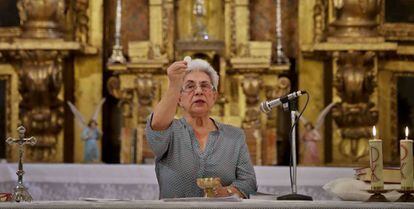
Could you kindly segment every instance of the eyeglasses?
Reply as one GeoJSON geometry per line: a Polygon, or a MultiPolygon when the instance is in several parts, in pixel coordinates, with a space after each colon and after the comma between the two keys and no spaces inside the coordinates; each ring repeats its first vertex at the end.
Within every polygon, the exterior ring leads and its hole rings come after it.
{"type": "Polygon", "coordinates": [[[188,93],[195,91],[197,88],[199,86],[203,92],[206,92],[215,91],[215,88],[211,83],[207,82],[201,82],[197,85],[195,82],[188,82],[183,86],[182,91],[188,93]]]}

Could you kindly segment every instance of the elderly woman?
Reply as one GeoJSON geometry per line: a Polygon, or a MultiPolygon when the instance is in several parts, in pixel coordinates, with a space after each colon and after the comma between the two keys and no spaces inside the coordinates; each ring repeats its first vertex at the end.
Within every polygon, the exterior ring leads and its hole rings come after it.
{"type": "Polygon", "coordinates": [[[239,128],[223,124],[211,118],[209,114],[217,99],[218,76],[215,70],[204,60],[197,59],[192,61],[176,61],[167,70],[169,82],[168,89],[148,119],[146,130],[147,139],[156,157],[156,165],[155,169],[160,189],[160,198],[187,197],[203,197],[203,191],[196,185],[196,178],[202,178],[219,177],[223,186],[215,189],[214,194],[218,197],[237,195],[246,198],[257,190],[255,174],[249,155],[243,131],[239,128]],[[173,119],[178,105],[183,111],[183,119],[173,119]]]}

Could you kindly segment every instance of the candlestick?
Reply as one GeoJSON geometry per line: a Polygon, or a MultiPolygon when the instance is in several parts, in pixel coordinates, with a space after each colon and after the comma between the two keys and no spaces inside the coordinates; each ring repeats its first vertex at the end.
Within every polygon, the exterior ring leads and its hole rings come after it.
{"type": "Polygon", "coordinates": [[[275,0],[276,2],[275,20],[276,26],[275,24],[276,32],[275,30],[276,36],[276,41],[275,48],[276,48],[275,52],[276,52],[273,58],[274,61],[279,64],[288,64],[289,62],[289,60],[284,53],[283,49],[282,40],[283,40],[282,33],[282,15],[281,0],[275,0]]]}
{"type": "Polygon", "coordinates": [[[116,13],[115,32],[115,44],[113,47],[111,56],[108,60],[108,64],[113,64],[117,63],[124,64],[126,63],[126,60],[124,56],[122,51],[121,38],[121,30],[122,18],[121,20],[122,12],[122,4],[121,0],[117,0],[116,13]]]}
{"type": "Polygon", "coordinates": [[[413,140],[408,139],[408,127],[406,127],[405,132],[406,138],[402,140],[400,140],[400,161],[401,165],[400,169],[401,175],[401,189],[404,190],[413,190],[414,188],[413,173],[413,140]]]}
{"type": "Polygon", "coordinates": [[[376,139],[376,129],[374,125],[373,130],[373,139],[369,141],[370,164],[371,172],[371,189],[374,190],[383,190],[384,188],[383,175],[383,166],[382,145],[382,140],[378,139],[376,139]]]}

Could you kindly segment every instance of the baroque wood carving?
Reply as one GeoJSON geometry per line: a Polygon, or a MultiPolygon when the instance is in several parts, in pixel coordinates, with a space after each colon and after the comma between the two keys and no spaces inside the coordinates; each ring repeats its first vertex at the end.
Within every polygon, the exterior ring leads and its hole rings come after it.
{"type": "Polygon", "coordinates": [[[374,103],[370,101],[370,95],[373,93],[376,86],[376,75],[373,68],[374,56],[371,52],[363,53],[353,52],[351,53],[340,53],[338,61],[338,70],[334,78],[334,86],[337,90],[338,94],[341,98],[341,102],[333,108],[333,116],[339,128],[341,128],[342,138],[352,139],[369,138],[371,135],[371,127],[376,124],[378,120],[378,111],[375,107],[374,103]]]}
{"type": "Polygon", "coordinates": [[[88,41],[88,1],[79,1],[69,4],[64,0],[51,0],[47,1],[39,0],[19,0],[16,5],[19,12],[21,33],[17,34],[8,41],[4,41],[0,42],[0,51],[5,58],[6,62],[14,66],[19,78],[19,92],[21,96],[20,109],[19,115],[20,123],[24,125],[30,134],[34,135],[40,140],[33,148],[28,149],[28,161],[37,161],[52,162],[61,161],[61,156],[63,151],[59,145],[63,140],[61,134],[64,122],[64,104],[60,95],[63,84],[62,75],[64,60],[72,51],[78,51],[86,45],[88,41]],[[75,23],[69,21],[72,25],[65,25],[70,17],[69,13],[74,13],[75,23]],[[75,36],[67,35],[73,32],[77,34],[75,36]],[[74,31],[65,31],[74,28],[74,31]]]}

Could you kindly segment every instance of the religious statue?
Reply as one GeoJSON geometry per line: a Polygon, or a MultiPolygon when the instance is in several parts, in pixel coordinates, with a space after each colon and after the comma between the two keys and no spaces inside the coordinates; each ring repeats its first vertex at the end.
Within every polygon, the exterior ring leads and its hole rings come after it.
{"type": "MultiPolygon", "coordinates": [[[[337,103],[331,103],[322,110],[320,114],[319,114],[315,124],[312,123],[302,116],[301,116],[300,120],[304,123],[304,126],[305,130],[303,134],[300,138],[300,142],[304,144],[303,148],[302,161],[300,162],[307,164],[313,164],[320,163],[320,160],[318,152],[317,142],[321,140],[321,138],[320,129],[324,122],[325,117],[329,113],[332,108],[337,103]]],[[[298,111],[295,115],[299,115],[298,111]]]]}
{"type": "Polygon", "coordinates": [[[195,18],[195,21],[193,27],[194,32],[193,33],[194,38],[198,40],[207,40],[209,39],[209,35],[207,31],[207,28],[205,22],[206,15],[205,2],[204,0],[196,0],[194,1],[193,10],[193,14],[195,18]]]}
{"type": "Polygon", "coordinates": [[[84,163],[94,163],[99,162],[99,150],[97,145],[97,141],[103,134],[101,130],[99,130],[97,120],[98,114],[102,106],[105,101],[104,97],[96,107],[94,113],[89,121],[87,123],[82,115],[72,103],[68,101],[68,104],[76,119],[78,123],[82,129],[81,138],[84,142],[84,163]]]}

